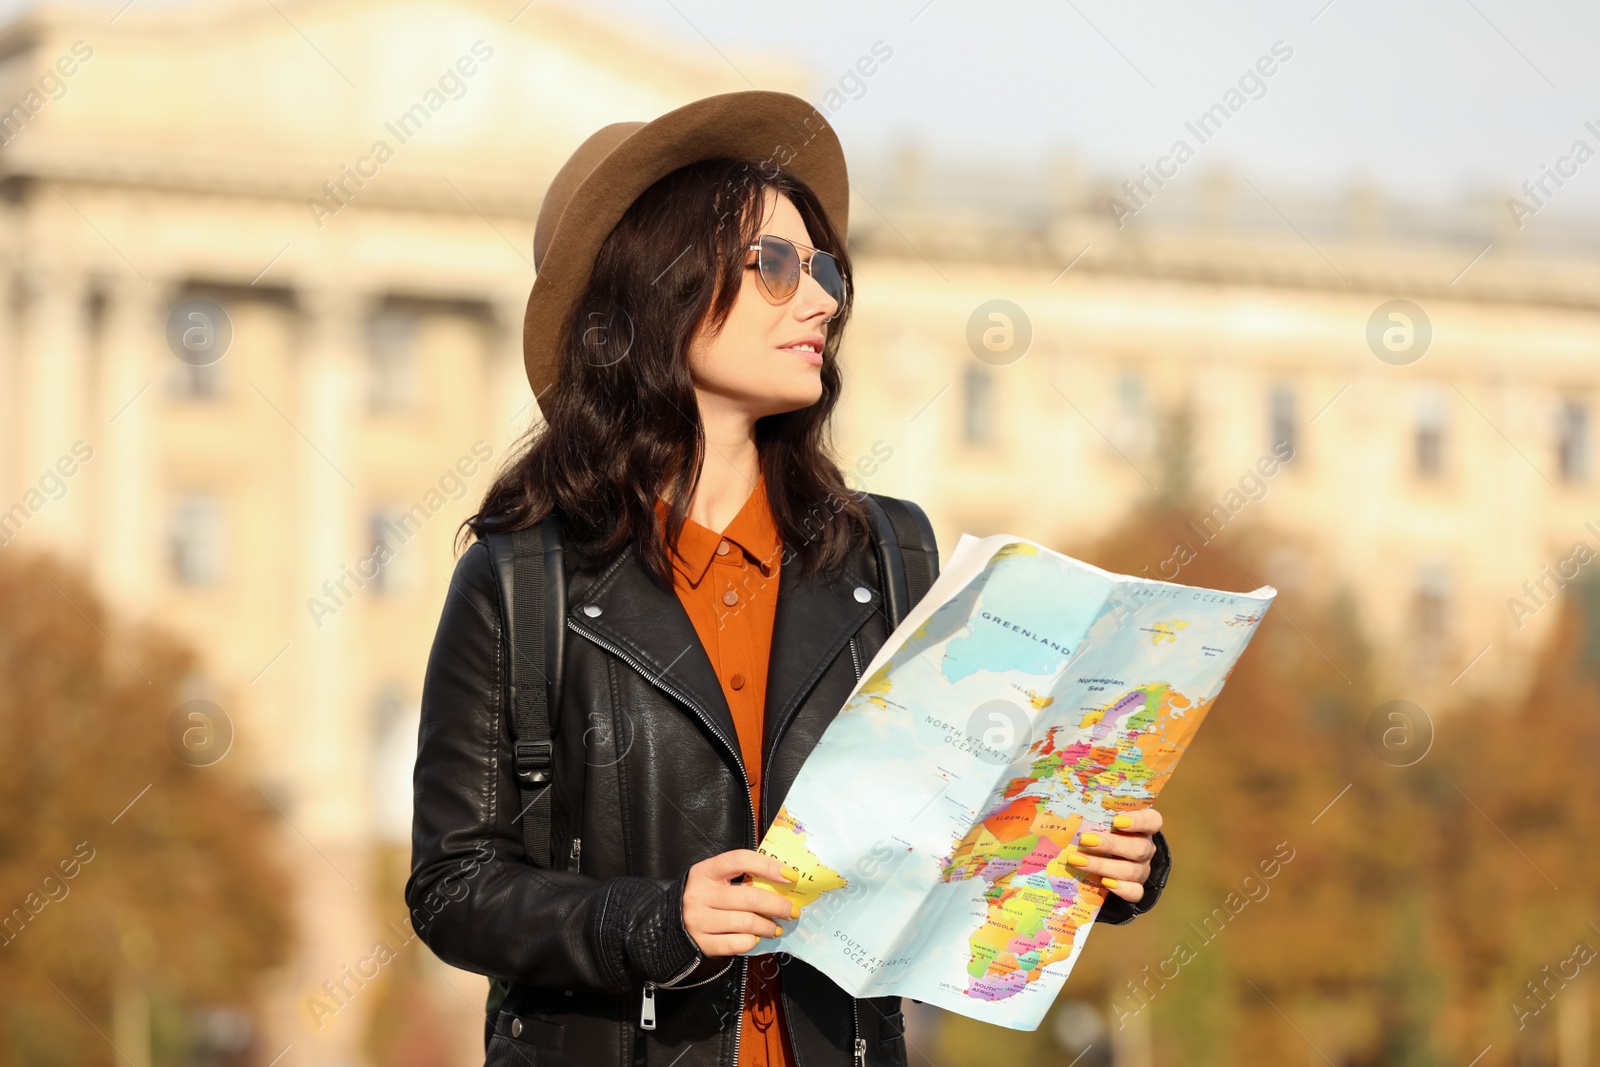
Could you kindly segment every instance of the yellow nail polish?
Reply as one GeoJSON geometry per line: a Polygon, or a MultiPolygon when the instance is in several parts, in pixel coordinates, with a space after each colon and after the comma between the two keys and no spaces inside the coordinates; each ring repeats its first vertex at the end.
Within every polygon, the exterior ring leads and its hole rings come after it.
{"type": "Polygon", "coordinates": [[[1109,888],[1114,888],[1119,884],[1116,879],[1108,877],[1102,877],[1101,881],[1103,885],[1109,888]]]}
{"type": "Polygon", "coordinates": [[[1113,820],[1113,826],[1119,829],[1125,829],[1130,828],[1133,824],[1133,820],[1131,816],[1126,814],[1117,814],[1113,820]]]}
{"type": "Polygon", "coordinates": [[[1100,843],[1100,834],[1091,832],[1082,834],[1080,840],[1081,845],[1089,847],[1097,847],[1100,843]]]}
{"type": "Polygon", "coordinates": [[[776,934],[773,936],[782,936],[783,932],[781,926],[776,926],[776,934]]]}
{"type": "Polygon", "coordinates": [[[800,906],[796,902],[791,902],[791,918],[799,919],[800,913],[800,906]]]}
{"type": "Polygon", "coordinates": [[[1069,864],[1079,867],[1086,867],[1089,862],[1088,858],[1079,853],[1073,852],[1069,852],[1066,858],[1069,864]]]}

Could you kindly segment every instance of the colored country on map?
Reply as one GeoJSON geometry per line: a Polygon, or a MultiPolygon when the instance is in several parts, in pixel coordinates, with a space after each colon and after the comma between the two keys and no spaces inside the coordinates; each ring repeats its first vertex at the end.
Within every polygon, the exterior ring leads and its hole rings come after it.
{"type": "Polygon", "coordinates": [[[1175,644],[1177,637],[1177,632],[1188,627],[1189,623],[1184,620],[1175,619],[1153,624],[1151,628],[1152,634],[1152,644],[1160,644],[1164,641],[1175,644]]]}
{"type": "Polygon", "coordinates": [[[808,846],[806,827],[785,808],[781,807],[759,850],[763,854],[772,856],[799,874],[794,885],[773,882],[759,876],[752,876],[752,883],[797,903],[803,908],[820,898],[822,894],[845,887],[848,883],[838,872],[824,865],[808,846]]]}
{"type": "Polygon", "coordinates": [[[991,1001],[1006,999],[1038,979],[1046,966],[1071,957],[1079,930],[1093,918],[1106,890],[1081,880],[1064,859],[1083,821],[1080,815],[1059,816],[1043,807],[1043,797],[1027,796],[998,805],[966,835],[943,865],[943,877],[948,883],[977,877],[986,883],[984,920],[968,939],[968,996],[991,1001]]]}

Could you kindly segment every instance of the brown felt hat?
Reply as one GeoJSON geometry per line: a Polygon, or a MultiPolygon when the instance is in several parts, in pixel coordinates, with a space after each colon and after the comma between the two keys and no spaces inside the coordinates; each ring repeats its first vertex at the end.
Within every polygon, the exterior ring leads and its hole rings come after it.
{"type": "Polygon", "coordinates": [[[849,188],[843,150],[831,125],[817,108],[799,97],[776,91],[756,90],[715,95],[690,103],[648,122],[631,121],[609,124],[588,137],[555,175],[544,198],[536,224],[533,249],[536,274],[524,319],[524,357],[528,380],[538,399],[556,379],[559,356],[573,315],[601,245],[634,200],[652,184],[679,167],[711,157],[747,158],[763,175],[783,171],[805,182],[818,195],[829,221],[841,236],[847,233],[849,188]]]}

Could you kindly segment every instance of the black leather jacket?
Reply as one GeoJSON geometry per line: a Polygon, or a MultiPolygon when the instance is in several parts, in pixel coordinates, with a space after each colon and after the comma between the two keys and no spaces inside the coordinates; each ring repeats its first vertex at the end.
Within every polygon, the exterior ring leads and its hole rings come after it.
{"type": "MultiPolygon", "coordinates": [[[[416,767],[412,871],[405,893],[417,933],[439,958],[455,967],[512,981],[502,1009],[486,1022],[487,1064],[617,1066],[734,1067],[748,957],[703,957],[683,924],[681,902],[688,867],[716,853],[757,845],[766,828],[753,823],[733,721],[708,657],[674,591],[656,583],[631,548],[597,571],[582,569],[567,551],[568,606],[563,691],[555,714],[554,848],[564,861],[547,871],[526,863],[511,749],[501,584],[487,544],[473,543],[457,563],[426,669],[416,767]],[[581,872],[565,870],[572,812],[582,803],[581,872]],[[641,1030],[641,1006],[646,982],[654,984],[657,1026],[641,1030]],[[586,761],[586,785],[580,797],[562,787],[586,761]]],[[[858,550],[838,577],[801,582],[792,561],[782,563],[766,705],[761,818],[768,825],[804,761],[888,634],[877,551],[858,550]]],[[[854,998],[803,960],[777,955],[791,1044],[804,1067],[850,1067],[862,1038],[868,1067],[906,1064],[900,997],[854,998]]],[[[1158,853],[1139,908],[1110,897],[1099,920],[1124,923],[1156,902],[1171,859],[1158,834],[1158,853]]]]}

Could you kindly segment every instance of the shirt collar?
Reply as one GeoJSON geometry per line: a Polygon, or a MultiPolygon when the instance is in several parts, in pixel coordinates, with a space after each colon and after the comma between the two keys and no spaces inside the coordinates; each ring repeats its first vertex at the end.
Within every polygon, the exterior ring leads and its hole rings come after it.
{"type": "MultiPolygon", "coordinates": [[[[779,568],[781,541],[771,511],[765,488],[764,474],[759,474],[755,487],[740,510],[721,534],[686,516],[674,559],[674,567],[695,587],[703,580],[721,541],[725,539],[744,552],[751,563],[759,567],[763,576],[770,577],[779,568]]],[[[665,537],[665,522],[669,507],[659,496],[655,505],[661,534],[665,537]]]]}

